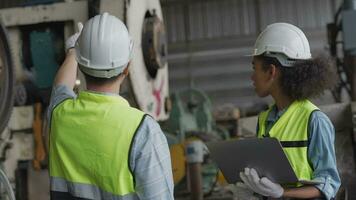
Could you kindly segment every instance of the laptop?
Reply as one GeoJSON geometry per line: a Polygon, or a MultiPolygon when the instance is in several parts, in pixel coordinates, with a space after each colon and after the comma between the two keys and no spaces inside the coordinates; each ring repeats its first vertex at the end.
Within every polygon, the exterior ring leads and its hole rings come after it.
{"type": "Polygon", "coordinates": [[[314,180],[298,180],[298,179],[285,154],[279,141],[275,138],[254,138],[252,139],[244,139],[213,142],[207,143],[211,158],[214,160],[219,167],[228,183],[233,184],[237,182],[242,182],[239,175],[239,172],[243,172],[246,167],[255,169],[260,177],[266,177],[275,183],[284,184],[292,183],[313,184],[311,185],[322,183],[314,180]]]}

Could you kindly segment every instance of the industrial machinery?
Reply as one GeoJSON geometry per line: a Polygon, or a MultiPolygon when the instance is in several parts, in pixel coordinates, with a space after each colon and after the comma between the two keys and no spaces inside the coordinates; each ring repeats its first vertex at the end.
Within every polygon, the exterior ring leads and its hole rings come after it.
{"type": "MultiPolygon", "coordinates": [[[[77,22],[85,22],[91,17],[99,13],[108,12],[123,20],[126,24],[134,42],[133,58],[130,65],[130,73],[120,92],[131,104],[149,114],[161,123],[167,137],[171,152],[174,178],[178,195],[186,196],[191,193],[194,199],[200,199],[212,193],[219,179],[223,181],[216,166],[209,160],[204,142],[227,139],[229,136],[226,130],[218,127],[214,122],[211,112],[211,105],[207,96],[199,90],[193,89],[179,92],[169,97],[167,53],[167,40],[159,0],[85,0],[61,2],[57,0],[27,0],[14,7],[0,9],[0,20],[1,24],[0,35],[0,131],[1,135],[0,146],[1,166],[15,189],[16,199],[34,199],[30,193],[36,193],[36,198],[47,199],[48,195],[47,173],[39,173],[47,168],[46,145],[46,107],[48,106],[52,83],[56,72],[64,58],[64,43],[66,38],[75,32],[77,22]],[[32,178],[36,173],[36,184],[31,184],[32,178]],[[38,191],[33,186],[43,184],[38,191]]],[[[81,90],[85,88],[85,80],[79,71],[76,90],[81,90]]]]}
{"type": "MultiPolygon", "coordinates": [[[[0,98],[5,104],[0,105],[0,118],[8,119],[11,111],[12,105],[13,80],[12,78],[13,76],[11,56],[8,50],[9,48],[7,36],[4,27],[0,24],[0,98]]],[[[0,168],[0,183],[0,187],[5,188],[6,194],[11,200],[16,199],[12,190],[11,185],[5,173],[0,168]]],[[[0,152],[3,152],[7,147],[7,141],[10,140],[9,135],[5,134],[1,134],[0,139],[6,142],[0,143],[0,152]]],[[[0,125],[0,130],[4,130],[7,121],[0,125]]],[[[4,192],[0,192],[0,197],[2,198],[4,192]]]]}
{"type": "Polygon", "coordinates": [[[188,191],[191,195],[192,199],[201,199],[205,196],[210,196],[218,182],[222,183],[224,181],[216,165],[210,160],[207,149],[204,143],[208,142],[228,139],[230,137],[228,131],[224,128],[217,126],[212,115],[212,108],[210,100],[202,91],[191,88],[172,94],[172,108],[169,119],[161,123],[161,127],[165,131],[171,151],[173,173],[176,191],[175,192],[176,196],[184,196],[188,191]]]}
{"type": "MultiPolygon", "coordinates": [[[[0,146],[1,165],[10,181],[16,189],[17,199],[28,199],[28,188],[32,187],[28,172],[30,167],[39,170],[47,167],[45,140],[46,130],[46,107],[48,106],[52,83],[57,70],[64,59],[64,45],[65,39],[75,32],[77,22],[85,22],[91,17],[99,13],[108,12],[123,20],[128,27],[134,43],[133,58],[129,69],[130,74],[122,89],[121,95],[126,97],[132,105],[137,107],[149,114],[159,121],[167,119],[169,115],[169,99],[168,80],[167,47],[165,32],[159,0],[120,0],[68,1],[64,2],[56,0],[23,0],[13,7],[0,9],[0,20],[1,24],[0,35],[0,112],[0,131],[1,135],[0,146]]],[[[85,89],[85,82],[80,71],[77,83],[77,90],[85,89]]],[[[4,8],[5,1],[0,6],[4,8]]],[[[45,189],[42,193],[47,193],[45,189]]]]}
{"type": "Polygon", "coordinates": [[[336,61],[337,71],[339,75],[339,83],[333,92],[336,101],[340,102],[341,100],[342,90],[346,91],[353,101],[356,100],[356,81],[355,83],[356,73],[356,38],[355,40],[356,29],[354,25],[353,25],[356,18],[356,1],[352,0],[344,0],[334,16],[334,22],[327,24],[328,36],[328,41],[330,49],[330,54],[334,57],[336,61]]]}
{"type": "MultiPolygon", "coordinates": [[[[130,72],[130,80],[126,89],[125,93],[131,97],[132,103],[147,113],[159,120],[163,120],[168,118],[168,111],[165,105],[168,98],[168,73],[166,55],[167,57],[167,44],[165,36],[165,31],[162,19],[162,14],[158,0],[151,0],[142,2],[135,0],[128,1],[124,0],[119,1],[109,0],[90,2],[98,7],[92,8],[88,6],[88,1],[78,1],[29,6],[21,8],[10,8],[1,10],[2,23],[6,28],[8,33],[14,61],[14,66],[16,73],[16,83],[21,83],[30,81],[33,87],[25,86],[25,91],[16,92],[20,98],[15,102],[26,102],[34,96],[27,91],[33,89],[33,92],[50,88],[56,71],[64,57],[63,46],[64,39],[73,33],[75,25],[80,21],[85,22],[91,16],[105,11],[117,16],[125,22],[129,30],[134,42],[133,58],[131,63],[130,72]]],[[[80,88],[86,88],[83,80],[81,76],[80,88]]],[[[43,90],[39,96],[48,96],[43,90]]],[[[48,99],[42,97],[42,101],[48,102],[48,99]]]]}
{"type": "Polygon", "coordinates": [[[28,187],[32,185],[28,179],[28,169],[33,167],[38,170],[46,167],[46,151],[43,137],[44,133],[45,115],[45,109],[48,104],[53,80],[59,65],[62,61],[64,57],[63,49],[65,36],[69,36],[73,31],[73,24],[80,21],[84,21],[88,19],[87,2],[74,2],[70,5],[63,3],[55,4],[2,9],[0,11],[1,26],[8,37],[4,39],[8,46],[2,49],[2,58],[6,73],[2,76],[1,81],[8,81],[2,86],[7,89],[1,98],[2,115],[0,119],[0,131],[2,137],[0,153],[2,162],[1,167],[5,172],[11,183],[16,189],[16,199],[28,199],[28,187]],[[6,101],[2,101],[2,99],[10,99],[6,101]]]}
{"type": "MultiPolygon", "coordinates": [[[[355,39],[356,32],[356,28],[354,25],[356,18],[356,0],[344,0],[337,11],[334,17],[334,22],[327,24],[328,37],[328,41],[330,49],[330,55],[335,58],[337,69],[339,76],[339,83],[332,93],[337,102],[342,102],[345,90],[352,102],[356,100],[356,37],[355,39]]],[[[338,164],[339,171],[342,181],[342,185],[337,196],[343,196],[339,199],[349,199],[348,191],[351,191],[355,184],[355,171],[356,169],[354,164],[356,159],[354,156],[356,151],[356,143],[355,130],[354,128],[350,136],[346,135],[347,139],[345,139],[342,145],[336,145],[336,152],[339,163],[338,164]]],[[[355,123],[355,113],[354,104],[351,104],[352,120],[353,127],[355,123]]],[[[342,138],[342,135],[335,138],[342,138]]],[[[351,195],[350,199],[355,198],[351,195]]]]}

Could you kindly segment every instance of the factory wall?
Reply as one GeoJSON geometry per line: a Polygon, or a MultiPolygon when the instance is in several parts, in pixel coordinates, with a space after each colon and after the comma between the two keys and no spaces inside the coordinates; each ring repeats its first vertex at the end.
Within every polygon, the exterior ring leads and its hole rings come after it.
{"type": "Polygon", "coordinates": [[[327,0],[184,0],[161,0],[168,35],[170,87],[171,91],[175,91],[193,87],[204,90],[211,98],[214,106],[231,103],[239,107],[243,110],[249,110],[249,108],[256,108],[256,104],[270,103],[270,99],[260,99],[255,95],[250,77],[252,71],[251,58],[245,56],[251,53],[254,42],[260,31],[264,29],[268,24],[276,22],[287,22],[299,26],[306,34],[310,42],[313,55],[318,55],[322,53],[328,53],[327,48],[326,24],[333,21],[333,17],[341,1],[327,0]]]}

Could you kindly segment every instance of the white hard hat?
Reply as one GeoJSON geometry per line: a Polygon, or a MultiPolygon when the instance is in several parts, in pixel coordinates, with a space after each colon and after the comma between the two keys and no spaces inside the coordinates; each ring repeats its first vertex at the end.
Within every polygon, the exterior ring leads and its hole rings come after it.
{"type": "Polygon", "coordinates": [[[85,24],[81,34],[75,46],[77,63],[79,63],[79,67],[83,73],[87,74],[94,77],[106,78],[110,78],[119,74],[122,73],[130,60],[133,44],[126,27],[123,22],[114,16],[107,13],[103,13],[92,18],[85,24]]]}
{"type": "Polygon", "coordinates": [[[304,60],[311,59],[310,47],[307,39],[303,32],[297,27],[293,25],[286,23],[275,23],[266,27],[263,31],[258,37],[255,44],[253,52],[253,56],[256,56],[264,54],[267,56],[277,58],[280,63],[284,66],[293,66],[296,60],[304,60]]]}

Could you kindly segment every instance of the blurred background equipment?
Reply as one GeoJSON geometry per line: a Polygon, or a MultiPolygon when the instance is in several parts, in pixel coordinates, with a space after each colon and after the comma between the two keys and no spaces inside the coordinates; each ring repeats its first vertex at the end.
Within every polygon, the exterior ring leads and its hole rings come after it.
{"type": "Polygon", "coordinates": [[[160,123],[167,137],[171,152],[173,165],[173,173],[175,184],[175,195],[177,199],[182,198],[201,199],[221,197],[231,197],[230,193],[214,193],[218,185],[224,185],[224,179],[219,177],[219,170],[209,157],[207,149],[204,143],[214,141],[229,139],[230,137],[228,129],[218,126],[213,118],[211,102],[203,91],[192,88],[173,93],[171,96],[172,107],[169,119],[160,123]],[[177,159],[181,160],[182,165],[177,162],[177,159]],[[183,165],[183,159],[185,162],[183,165]]]}
{"type": "MultiPolygon", "coordinates": [[[[344,0],[338,9],[334,16],[333,22],[327,24],[328,39],[330,55],[335,59],[337,70],[339,77],[339,82],[336,88],[332,92],[334,97],[337,102],[341,102],[345,101],[345,96],[352,101],[356,101],[356,37],[355,39],[356,32],[356,28],[354,25],[356,18],[356,0],[344,0]]],[[[345,196],[349,196],[349,199],[356,198],[356,194],[352,190],[356,185],[355,181],[356,177],[355,170],[356,169],[355,162],[356,149],[355,116],[355,106],[353,102],[346,110],[349,110],[343,114],[352,119],[351,124],[350,124],[353,128],[350,133],[343,131],[338,131],[339,134],[336,137],[336,147],[338,166],[342,181],[342,187],[339,192],[345,196]]],[[[344,125],[348,124],[349,119],[345,119],[343,122],[344,125]]],[[[334,115],[339,112],[335,111],[334,115]]],[[[345,110],[340,108],[337,110],[345,110]]],[[[339,118],[343,118],[340,115],[339,118]]]]}
{"type": "Polygon", "coordinates": [[[356,18],[356,1],[352,0],[344,0],[343,4],[341,4],[334,17],[333,22],[328,24],[327,26],[330,55],[334,57],[336,61],[337,70],[339,75],[339,83],[333,92],[334,97],[336,101],[341,102],[342,94],[346,92],[353,102],[356,100],[356,84],[355,80],[356,74],[356,41],[355,37],[356,31],[356,27],[353,25],[356,18]]]}

